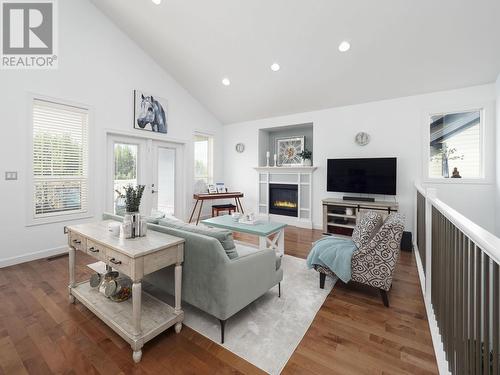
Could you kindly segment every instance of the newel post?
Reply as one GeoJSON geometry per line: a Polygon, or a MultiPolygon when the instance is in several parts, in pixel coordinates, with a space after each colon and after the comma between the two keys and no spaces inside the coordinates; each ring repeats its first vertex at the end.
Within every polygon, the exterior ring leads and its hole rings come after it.
{"type": "Polygon", "coordinates": [[[427,188],[426,191],[425,223],[425,232],[426,236],[425,241],[426,247],[425,245],[426,252],[425,257],[426,261],[425,292],[425,297],[428,303],[431,303],[432,267],[432,212],[433,208],[432,201],[433,199],[437,198],[437,190],[434,188],[427,188]]]}

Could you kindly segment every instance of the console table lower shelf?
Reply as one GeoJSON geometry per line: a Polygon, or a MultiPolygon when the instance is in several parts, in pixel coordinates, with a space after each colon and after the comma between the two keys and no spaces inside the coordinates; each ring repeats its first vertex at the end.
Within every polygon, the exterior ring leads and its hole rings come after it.
{"type": "Polygon", "coordinates": [[[141,358],[136,358],[142,354],[140,350],[144,344],[175,324],[176,333],[180,332],[184,315],[183,311],[176,312],[174,308],[146,292],[142,291],[141,296],[142,303],[141,310],[141,328],[142,332],[139,334],[134,334],[133,312],[133,306],[132,299],[118,303],[107,298],[95,288],[90,287],[89,281],[84,281],[70,288],[70,294],[74,297],[104,322],[128,343],[129,343],[134,351],[134,361],[139,362],[141,358]]]}

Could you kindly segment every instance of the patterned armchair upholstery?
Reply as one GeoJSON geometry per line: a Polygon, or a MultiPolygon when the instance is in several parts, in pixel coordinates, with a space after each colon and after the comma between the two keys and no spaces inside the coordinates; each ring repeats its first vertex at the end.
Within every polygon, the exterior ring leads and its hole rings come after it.
{"type": "Polygon", "coordinates": [[[378,288],[387,291],[391,288],[393,275],[400,251],[400,245],[404,227],[404,217],[400,214],[394,213],[389,215],[384,223],[367,244],[361,247],[353,254],[351,262],[352,270],[352,280],[378,288]]]}
{"type": "MultiPolygon", "coordinates": [[[[351,280],[374,287],[380,290],[384,305],[388,307],[389,303],[387,293],[391,289],[393,275],[397,261],[399,257],[401,239],[404,229],[404,216],[397,213],[391,213],[383,223],[380,214],[369,211],[360,219],[353,233],[352,239],[358,248],[353,254],[351,262],[352,271],[351,276],[351,280]]],[[[324,280],[326,276],[335,277],[334,273],[329,269],[315,264],[315,268],[320,274],[320,286],[324,287],[324,280]]]]}

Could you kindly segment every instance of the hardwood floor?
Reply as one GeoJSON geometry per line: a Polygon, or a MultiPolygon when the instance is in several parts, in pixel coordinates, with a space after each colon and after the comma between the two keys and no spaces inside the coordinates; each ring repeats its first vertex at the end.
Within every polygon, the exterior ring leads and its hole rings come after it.
{"type": "MultiPolygon", "coordinates": [[[[142,363],[134,365],[129,346],[117,335],[81,304],[71,305],[67,302],[67,287],[68,281],[67,256],[52,260],[40,260],[0,269],[0,374],[49,374],[54,373],[77,374],[225,374],[233,373],[256,374],[263,373],[259,369],[185,326],[178,336],[172,328],[144,346],[142,363]]],[[[437,374],[431,339],[419,286],[415,262],[412,253],[402,253],[389,297],[392,307],[384,308],[377,291],[357,285],[336,285],[316,316],[311,326],[284,369],[283,374],[437,374]]],[[[286,251],[289,255],[305,258],[313,241],[321,236],[320,232],[289,227],[286,231],[285,241],[286,251]]],[[[82,254],[77,255],[77,276],[80,281],[91,274],[85,265],[93,260],[82,254]]],[[[256,239],[240,235],[238,239],[256,243],[256,239]]]]}

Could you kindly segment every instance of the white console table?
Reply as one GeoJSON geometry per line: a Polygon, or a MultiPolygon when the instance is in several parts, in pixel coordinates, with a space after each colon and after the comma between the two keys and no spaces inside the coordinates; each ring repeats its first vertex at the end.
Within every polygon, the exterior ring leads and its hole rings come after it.
{"type": "Polygon", "coordinates": [[[182,266],[184,250],[184,239],[153,231],[149,231],[146,237],[130,239],[121,239],[111,234],[108,230],[108,224],[112,221],[103,221],[94,223],[83,224],[65,227],[65,231],[68,235],[69,253],[69,297],[71,304],[78,300],[103,321],[132,346],[133,358],[137,364],[142,358],[142,348],[145,343],[175,324],[176,333],[181,331],[184,314],[181,308],[181,292],[182,266]],[[97,289],[90,287],[89,280],[77,283],[75,279],[75,259],[77,250],[84,252],[98,260],[102,261],[114,269],[132,278],[132,301],[128,300],[120,303],[114,302],[104,296],[97,289]],[[144,276],[160,269],[175,264],[175,307],[170,306],[142,290],[141,281],[144,276]]]}

